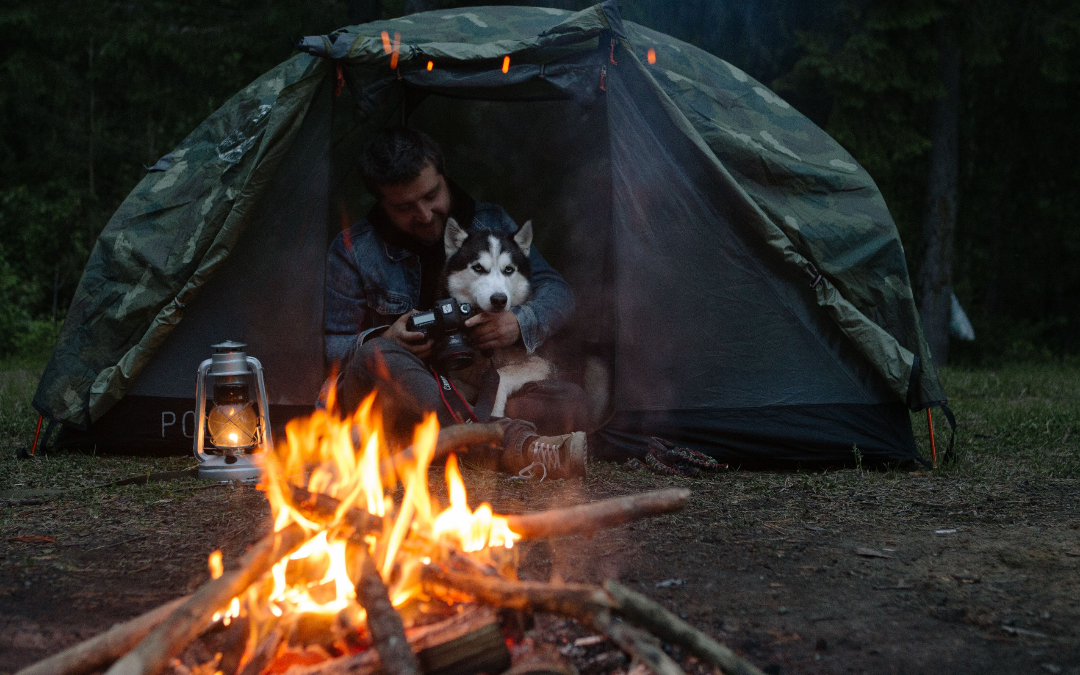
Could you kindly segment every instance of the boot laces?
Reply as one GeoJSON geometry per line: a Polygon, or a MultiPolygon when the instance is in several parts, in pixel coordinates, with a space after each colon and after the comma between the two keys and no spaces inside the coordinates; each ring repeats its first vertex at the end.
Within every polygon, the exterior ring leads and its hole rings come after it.
{"type": "Polygon", "coordinates": [[[534,463],[538,461],[542,463],[546,466],[550,465],[553,470],[558,470],[561,464],[561,460],[559,454],[559,450],[562,444],[554,444],[537,441],[533,443],[532,451],[534,458],[534,463]]]}
{"type": "Polygon", "coordinates": [[[555,471],[561,467],[561,461],[559,450],[562,444],[553,444],[539,441],[535,441],[532,445],[532,450],[534,461],[520,471],[513,479],[520,480],[531,480],[534,476],[534,470],[541,468],[543,472],[539,482],[543,482],[548,472],[548,467],[555,471]]]}

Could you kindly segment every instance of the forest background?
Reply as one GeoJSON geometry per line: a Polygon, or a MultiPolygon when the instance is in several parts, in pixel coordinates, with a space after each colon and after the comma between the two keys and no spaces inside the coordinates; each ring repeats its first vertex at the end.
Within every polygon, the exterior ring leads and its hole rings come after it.
{"type": "MultiPolygon", "coordinates": [[[[773,89],[842,143],[878,182],[900,230],[926,331],[937,359],[977,365],[1073,358],[1080,352],[1080,135],[1071,103],[1080,83],[1080,4],[1072,0],[835,0],[620,0],[624,17],[690,42],[733,63],[773,89]],[[954,291],[975,325],[976,342],[949,344],[942,301],[954,291]]],[[[425,10],[484,4],[532,4],[581,10],[590,0],[457,1],[453,0],[78,0],[16,0],[0,9],[0,360],[40,363],[47,357],[94,242],[110,216],[145,171],[239,89],[293,53],[294,39],[357,23],[425,10]]]]}

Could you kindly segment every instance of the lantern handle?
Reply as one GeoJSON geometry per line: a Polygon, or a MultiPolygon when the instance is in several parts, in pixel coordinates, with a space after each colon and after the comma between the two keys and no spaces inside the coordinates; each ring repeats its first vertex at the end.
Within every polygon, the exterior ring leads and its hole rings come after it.
{"type": "Polygon", "coordinates": [[[212,359],[206,359],[200,365],[197,372],[196,395],[196,425],[194,437],[194,454],[200,463],[207,461],[211,457],[203,452],[206,418],[206,387],[205,383],[207,374],[212,366],[212,359]]]}
{"type": "Polygon", "coordinates": [[[264,372],[260,362],[257,358],[251,356],[247,356],[246,361],[256,376],[256,380],[258,389],[259,411],[261,419],[261,437],[260,450],[273,452],[273,446],[272,431],[270,426],[269,413],[269,402],[267,397],[264,379],[264,372]]]}

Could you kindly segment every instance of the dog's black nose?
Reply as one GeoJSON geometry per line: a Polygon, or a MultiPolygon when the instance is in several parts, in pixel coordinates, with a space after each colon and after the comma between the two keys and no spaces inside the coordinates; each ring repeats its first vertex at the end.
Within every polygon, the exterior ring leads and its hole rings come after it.
{"type": "Polygon", "coordinates": [[[498,310],[505,309],[508,299],[507,295],[503,293],[496,293],[491,295],[490,300],[493,309],[498,310]]]}

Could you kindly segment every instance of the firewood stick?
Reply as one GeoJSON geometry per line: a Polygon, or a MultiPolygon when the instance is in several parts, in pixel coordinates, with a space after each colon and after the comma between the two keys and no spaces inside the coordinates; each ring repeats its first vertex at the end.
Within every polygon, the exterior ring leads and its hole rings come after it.
{"type": "Polygon", "coordinates": [[[668,513],[682,509],[690,496],[690,489],[678,488],[624,496],[570,507],[539,512],[507,516],[509,528],[526,539],[550,538],[575,534],[590,534],[600,529],[612,527],[639,519],[668,513]]]}
{"type": "MultiPolygon", "coordinates": [[[[327,520],[331,519],[340,505],[340,500],[322,493],[312,492],[304,488],[289,484],[292,502],[299,510],[308,512],[327,520]]],[[[350,507],[344,515],[344,519],[359,535],[381,533],[383,529],[383,519],[379,516],[370,514],[367,510],[356,507],[350,507]]]]}
{"type": "Polygon", "coordinates": [[[612,580],[607,580],[603,587],[617,603],[617,613],[633,623],[646,629],[664,641],[682,646],[700,659],[716,666],[729,675],[763,675],[762,671],[730,650],[665,609],[662,605],[612,580]]]}
{"type": "Polygon", "coordinates": [[[420,675],[421,670],[419,661],[408,643],[401,618],[392,605],[385,585],[376,566],[370,556],[364,554],[360,577],[356,586],[357,600],[367,613],[366,620],[373,644],[380,657],[385,675],[420,675]]]}
{"type": "Polygon", "coordinates": [[[668,642],[682,646],[699,658],[715,665],[731,675],[763,675],[761,670],[669,612],[659,604],[612,581],[606,582],[604,588],[580,584],[555,584],[511,581],[503,578],[451,572],[434,565],[426,565],[421,573],[421,581],[426,592],[453,601],[465,596],[487,604],[529,611],[543,611],[565,615],[590,624],[602,620],[605,612],[617,615],[668,642]]]}
{"type": "Polygon", "coordinates": [[[275,626],[260,642],[249,660],[240,671],[240,675],[259,675],[273,659],[277,653],[284,636],[280,626],[275,626]]]}
{"type": "Polygon", "coordinates": [[[184,596],[156,608],[130,620],[114,625],[107,631],[25,668],[17,672],[16,675],[83,675],[96,672],[108,666],[133,648],[176,609],[189,600],[191,596],[184,596]]]}
{"type": "Polygon", "coordinates": [[[435,565],[426,565],[421,572],[421,581],[425,590],[437,596],[452,599],[461,599],[461,594],[477,602],[529,612],[540,611],[560,614],[589,622],[598,614],[614,608],[614,604],[609,595],[597,586],[578,584],[564,584],[556,585],[538,582],[510,581],[500,577],[486,576],[448,571],[435,565]]]}
{"type": "MultiPolygon", "coordinates": [[[[480,424],[462,424],[445,427],[439,430],[437,443],[432,459],[439,459],[458,449],[472,445],[497,444],[503,440],[506,425],[498,422],[480,424]]],[[[400,452],[382,460],[381,469],[385,481],[386,477],[396,475],[397,467],[414,461],[413,447],[409,446],[400,452]]]]}
{"type": "Polygon", "coordinates": [[[238,567],[205,584],[194,593],[188,601],[178,608],[133,649],[113,664],[105,675],[155,675],[205,629],[214,613],[224,608],[230,600],[244,591],[282,558],[300,546],[308,538],[305,529],[295,523],[264,538],[239,560],[238,567]]]}
{"type": "Polygon", "coordinates": [[[595,618],[591,623],[591,627],[599,632],[603,632],[625,652],[642,662],[657,675],[686,675],[680,666],[663,651],[653,636],[642,630],[614,620],[606,612],[595,618]]]}
{"type": "MultiPolygon", "coordinates": [[[[474,605],[457,615],[439,622],[408,630],[406,636],[413,653],[418,654],[424,650],[435,646],[445,644],[498,621],[496,610],[488,607],[474,605]]],[[[371,649],[361,653],[342,657],[321,663],[305,666],[291,666],[287,675],[373,675],[381,670],[381,662],[377,650],[371,649]]]]}
{"type": "Polygon", "coordinates": [[[612,619],[611,612],[618,609],[610,596],[599,587],[581,584],[562,584],[558,585],[536,582],[514,582],[499,577],[481,576],[447,571],[429,564],[422,570],[421,579],[424,589],[437,596],[452,599],[460,593],[478,602],[530,612],[540,611],[560,614],[574,618],[598,631],[606,634],[625,651],[645,663],[658,675],[686,675],[657,645],[652,645],[640,631],[612,619]]]}

